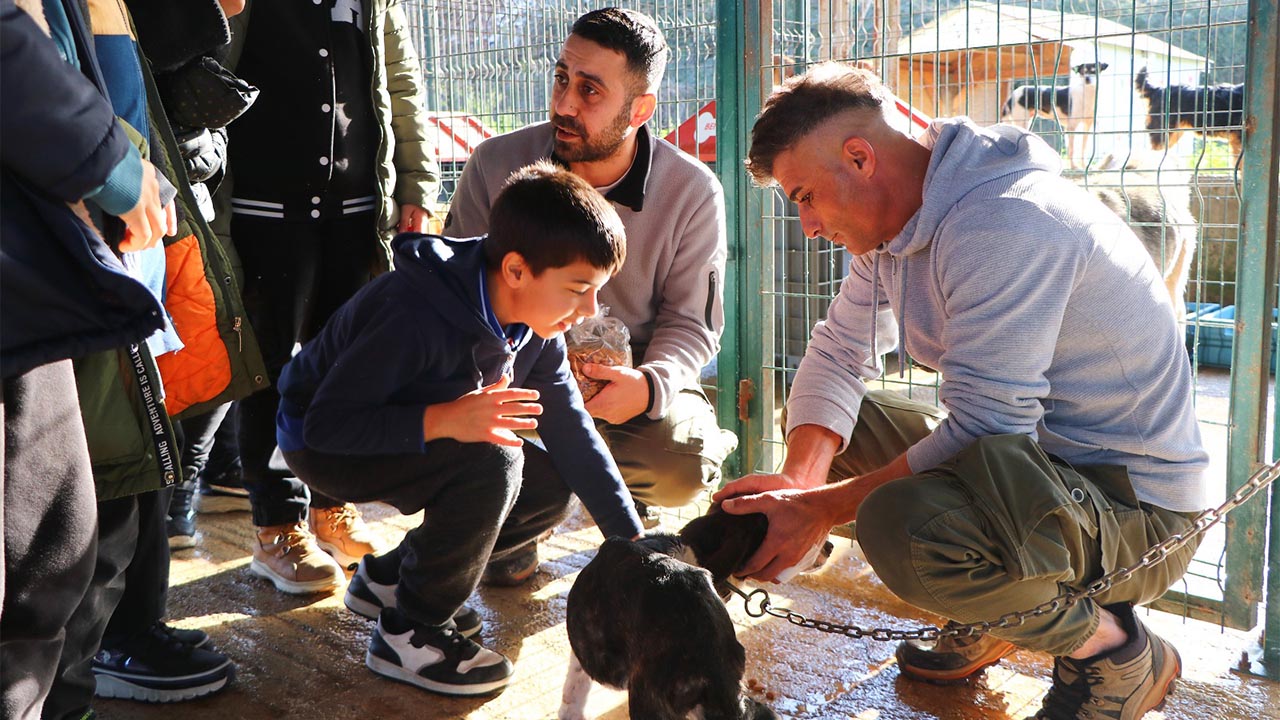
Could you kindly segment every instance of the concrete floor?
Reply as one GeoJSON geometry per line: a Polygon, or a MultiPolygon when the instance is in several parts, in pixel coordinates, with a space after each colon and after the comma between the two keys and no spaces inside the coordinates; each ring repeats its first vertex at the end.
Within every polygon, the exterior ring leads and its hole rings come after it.
{"type": "MultiPolygon", "coordinates": [[[[566,594],[576,574],[590,558],[601,539],[597,530],[577,516],[543,546],[543,565],[528,587],[517,589],[481,588],[474,600],[485,621],[481,642],[508,655],[516,663],[517,679],[505,692],[491,698],[459,699],[438,696],[373,675],[362,662],[372,623],[346,610],[338,594],[301,597],[286,596],[248,573],[249,514],[200,515],[201,543],[173,555],[170,619],[174,625],[207,629],[219,649],[234,658],[240,671],[235,683],[219,694],[179,705],[150,705],[121,701],[98,701],[100,718],[255,720],[337,720],[403,717],[430,719],[531,720],[556,717],[568,649],[563,623],[566,594]]],[[[938,687],[902,679],[893,661],[893,644],[828,635],[771,618],[751,619],[737,600],[729,606],[748,656],[746,682],[756,696],[788,718],[879,720],[991,720],[1033,715],[1049,683],[1050,661],[1039,655],[1020,651],[965,685],[938,687]]],[[[1242,652],[1256,645],[1257,637],[1143,610],[1144,621],[1177,646],[1184,659],[1184,676],[1162,713],[1149,713],[1146,720],[1179,720],[1280,718],[1280,684],[1231,672],[1242,652]]],[[[916,628],[932,620],[890,596],[848,539],[836,538],[837,552],[827,569],[783,587],[770,587],[775,607],[788,607],[813,617],[866,627],[916,628]]],[[[418,516],[404,517],[384,505],[363,505],[366,517],[389,542],[418,522],[418,516]]],[[[588,708],[596,718],[627,720],[625,693],[597,689],[588,708]]],[[[671,515],[663,523],[676,528],[683,521],[671,515]]]]}

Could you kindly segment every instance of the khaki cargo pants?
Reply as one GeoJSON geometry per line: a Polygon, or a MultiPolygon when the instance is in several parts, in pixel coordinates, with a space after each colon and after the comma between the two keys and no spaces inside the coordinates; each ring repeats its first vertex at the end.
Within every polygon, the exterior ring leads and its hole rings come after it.
{"type": "MultiPolygon", "coordinates": [[[[945,464],[881,487],[868,496],[857,513],[856,536],[866,558],[883,582],[898,596],[922,609],[964,623],[995,620],[1007,613],[1030,609],[1068,591],[1084,588],[1112,570],[1133,565],[1148,548],[1174,534],[1189,531],[1194,513],[1178,513],[1138,502],[1123,466],[1073,467],[1046,454],[1034,440],[1021,434],[983,437],[945,464]]],[[[1121,602],[1140,604],[1156,599],[1184,574],[1199,542],[1195,540],[1155,566],[1135,572],[1129,580],[1070,608],[1026,620],[1025,624],[991,633],[1022,647],[1061,656],[1076,651],[1097,628],[1097,606],[1121,602]]],[[[934,428],[942,416],[938,409],[887,391],[873,391],[864,400],[850,447],[833,464],[832,479],[848,477],[882,466],[934,428]]]]}
{"type": "Polygon", "coordinates": [[[608,446],[633,497],[637,502],[656,507],[676,507],[690,503],[703,491],[717,488],[721,481],[721,465],[739,443],[735,434],[718,426],[714,408],[700,387],[681,389],[673,399],[663,419],[653,421],[643,414],[624,423],[615,425],[597,421],[597,428],[608,446]]]}

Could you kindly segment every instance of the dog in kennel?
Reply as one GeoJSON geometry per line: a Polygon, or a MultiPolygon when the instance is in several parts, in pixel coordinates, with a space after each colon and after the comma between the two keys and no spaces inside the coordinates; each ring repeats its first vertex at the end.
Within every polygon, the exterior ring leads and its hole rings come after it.
{"type": "Polygon", "coordinates": [[[1186,292],[1192,262],[1196,253],[1198,225],[1190,210],[1190,188],[1184,184],[1162,184],[1154,173],[1129,172],[1124,175],[1125,185],[1116,187],[1092,185],[1089,189],[1105,206],[1128,224],[1152,258],[1163,280],[1175,317],[1181,319],[1184,313],[1186,292]]]}
{"type": "MultiPolygon", "coordinates": [[[[771,709],[743,693],[741,683],[745,668],[745,650],[738,640],[724,601],[732,592],[726,582],[755,552],[767,534],[768,520],[764,514],[732,515],[716,509],[691,521],[677,533],[652,532],[633,542],[619,537],[606,540],[590,563],[579,574],[567,598],[566,627],[572,651],[559,720],[582,720],[593,681],[628,691],[630,718],[650,720],[678,720],[695,715],[704,720],[765,720],[777,717],[771,709]]],[[[820,568],[833,551],[830,541],[817,544],[800,565],[779,579],[820,568]]]]}
{"type": "Polygon", "coordinates": [[[1134,77],[1134,87],[1147,103],[1148,109],[1146,123],[1152,149],[1159,151],[1177,143],[1182,133],[1188,131],[1204,136],[1225,138],[1229,144],[1237,166],[1241,157],[1244,96],[1244,84],[1217,84],[1212,86],[1175,84],[1159,87],[1150,84],[1147,67],[1143,66],[1134,77]]]}
{"type": "Polygon", "coordinates": [[[1037,116],[1056,120],[1068,134],[1068,157],[1071,168],[1076,169],[1086,158],[1088,138],[1093,129],[1096,111],[1098,75],[1109,66],[1107,62],[1090,62],[1073,65],[1069,83],[1065,86],[1051,85],[1021,85],[1014,88],[1003,104],[1000,115],[1000,122],[1024,122],[1028,130],[1037,116]]]}

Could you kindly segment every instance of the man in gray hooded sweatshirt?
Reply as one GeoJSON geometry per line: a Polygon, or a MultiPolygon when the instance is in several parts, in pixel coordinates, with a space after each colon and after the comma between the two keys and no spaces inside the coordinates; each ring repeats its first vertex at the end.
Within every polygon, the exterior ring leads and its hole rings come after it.
{"type": "MultiPolygon", "coordinates": [[[[856,520],[856,536],[868,561],[890,590],[915,605],[960,623],[994,620],[1088,586],[1110,570],[1133,564],[1151,544],[1190,529],[1195,512],[1206,506],[1206,460],[1192,406],[1190,368],[1157,270],[1130,229],[1078,186],[1060,177],[1060,158],[1037,137],[1010,126],[979,128],[966,119],[938,121],[919,142],[893,129],[886,120],[889,92],[871,73],[828,62],[788,81],[771,96],[754,126],[748,168],[760,185],[775,181],[798,208],[803,230],[848,249],[855,258],[825,321],[816,326],[787,404],[787,458],[780,473],[746,476],[715,495],[731,513],[765,512],[770,534],[741,574],[770,581],[836,525],[856,520]],[[882,373],[881,356],[895,345],[942,375],[940,412],[867,386],[882,373]]],[[[1184,573],[1195,549],[1194,542],[1093,598],[984,635],[899,645],[899,667],[909,677],[944,682],[966,679],[1019,647],[1054,655],[1053,684],[1036,718],[1112,717],[1135,720],[1162,703],[1181,667],[1175,647],[1145,629],[1132,607],[1158,597],[1184,573]]]]}

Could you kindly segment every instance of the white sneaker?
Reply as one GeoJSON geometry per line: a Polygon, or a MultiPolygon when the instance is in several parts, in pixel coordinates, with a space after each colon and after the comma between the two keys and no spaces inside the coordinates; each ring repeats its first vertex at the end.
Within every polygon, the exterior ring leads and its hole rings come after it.
{"type": "Polygon", "coordinates": [[[483,695],[499,691],[509,684],[514,673],[513,666],[507,658],[462,636],[448,624],[442,627],[418,626],[392,607],[380,613],[378,625],[371,638],[366,656],[366,665],[376,674],[446,695],[483,695]]]}
{"type": "MultiPolygon", "coordinates": [[[[378,559],[368,555],[362,559],[348,584],[344,599],[345,606],[353,612],[367,618],[377,620],[383,609],[396,607],[397,603],[395,595],[398,584],[398,576],[394,581],[381,582],[373,577],[377,570],[374,564],[378,559]]],[[[464,637],[471,637],[480,632],[482,625],[482,620],[478,612],[472,608],[464,605],[453,617],[457,632],[464,637]]],[[[391,580],[388,576],[382,580],[391,580]]]]}

